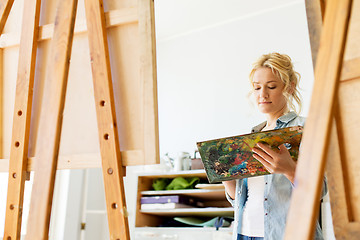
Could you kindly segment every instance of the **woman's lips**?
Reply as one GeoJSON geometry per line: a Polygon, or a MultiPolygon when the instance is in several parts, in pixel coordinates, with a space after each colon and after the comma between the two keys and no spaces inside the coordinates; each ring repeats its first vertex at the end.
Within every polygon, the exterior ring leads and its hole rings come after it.
{"type": "Polygon", "coordinates": [[[270,104],[272,102],[259,102],[259,104],[270,104]]]}

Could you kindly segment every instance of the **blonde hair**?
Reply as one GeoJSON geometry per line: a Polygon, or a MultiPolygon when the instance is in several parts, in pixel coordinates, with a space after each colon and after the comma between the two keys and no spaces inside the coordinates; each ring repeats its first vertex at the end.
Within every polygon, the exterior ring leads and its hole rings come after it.
{"type": "MultiPolygon", "coordinates": [[[[284,84],[283,94],[286,99],[288,109],[293,109],[298,115],[301,111],[302,106],[301,99],[301,95],[298,88],[299,82],[301,77],[299,73],[294,70],[293,65],[291,59],[288,55],[275,52],[273,53],[265,54],[260,57],[254,64],[249,76],[250,81],[253,88],[253,77],[256,70],[260,68],[265,67],[270,68],[274,74],[278,76],[284,84]],[[297,103],[299,109],[297,110],[293,100],[297,103]]],[[[252,94],[254,90],[252,90],[250,94],[252,94]]]]}

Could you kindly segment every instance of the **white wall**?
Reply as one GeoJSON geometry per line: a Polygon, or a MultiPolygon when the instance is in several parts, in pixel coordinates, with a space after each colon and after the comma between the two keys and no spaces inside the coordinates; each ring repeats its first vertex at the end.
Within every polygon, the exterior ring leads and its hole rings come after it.
{"type": "Polygon", "coordinates": [[[252,64],[261,54],[276,51],[288,54],[294,61],[296,70],[302,74],[301,84],[304,106],[303,116],[307,114],[313,82],[313,75],[311,53],[309,42],[304,1],[235,1],[227,0],[219,1],[211,0],[197,4],[192,1],[155,1],[155,12],[157,31],[158,94],[159,106],[160,151],[162,156],[167,152],[174,156],[181,151],[187,151],[191,153],[195,150],[197,141],[240,134],[249,132],[251,127],[264,119],[249,102],[247,94],[250,90],[248,76],[252,64]],[[175,33],[169,26],[173,26],[180,31],[175,33]],[[191,23],[186,19],[191,18],[191,23]],[[170,32],[166,34],[161,31],[170,32]]]}

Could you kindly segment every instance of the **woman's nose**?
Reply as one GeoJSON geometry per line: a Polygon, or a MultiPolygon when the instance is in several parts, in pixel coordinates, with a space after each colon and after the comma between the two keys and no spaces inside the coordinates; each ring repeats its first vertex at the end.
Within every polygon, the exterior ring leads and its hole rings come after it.
{"type": "Polygon", "coordinates": [[[268,96],[268,91],[267,93],[266,89],[262,88],[260,91],[260,97],[265,98],[269,97],[268,96]]]}

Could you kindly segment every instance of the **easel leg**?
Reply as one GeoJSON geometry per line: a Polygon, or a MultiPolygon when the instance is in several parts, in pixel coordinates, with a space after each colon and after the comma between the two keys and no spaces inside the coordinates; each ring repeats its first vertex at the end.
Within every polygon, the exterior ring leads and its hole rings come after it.
{"type": "Polygon", "coordinates": [[[26,173],[30,125],[32,102],[32,90],[34,82],[34,78],[37,46],[40,5],[41,0],[28,0],[24,2],[24,9],[20,48],[19,53],[21,57],[19,60],[14,111],[11,147],[10,155],[9,170],[8,192],[7,199],[5,224],[4,239],[20,239],[22,214],[24,187],[26,177],[26,173]]]}
{"type": "MultiPolygon", "coordinates": [[[[3,49],[0,49],[0,158],[4,157],[3,156],[3,105],[3,49]]],[[[1,1],[0,8],[0,35],[1,35],[6,22],[12,6],[14,1],[15,0],[4,0],[6,1],[1,1]]]]}
{"type": "Polygon", "coordinates": [[[90,53],[94,86],[95,98],[101,155],[106,198],[109,227],[110,235],[110,239],[120,240],[121,239],[130,239],[124,189],[123,174],[118,135],[116,124],[116,118],[112,83],[106,31],[105,26],[105,17],[103,7],[102,0],[85,0],[85,4],[89,41],[90,53]]]}
{"type": "Polygon", "coordinates": [[[302,142],[302,148],[297,166],[296,173],[295,187],[292,196],[290,208],[287,220],[286,230],[284,239],[298,240],[309,239],[313,239],[315,227],[316,215],[321,192],[324,172],[330,139],[330,135],[332,124],[334,117],[334,105],[337,95],[340,75],[342,67],[343,58],[352,4],[351,0],[330,0],[326,2],[326,13],[321,35],[321,43],[316,64],[314,86],[309,114],[304,131],[302,142]]]}
{"type": "Polygon", "coordinates": [[[26,239],[30,240],[39,239],[44,240],[48,239],[51,210],[57,164],[62,122],[62,115],[64,107],[69,66],[77,4],[77,0],[61,0],[57,9],[55,25],[53,38],[51,44],[49,63],[47,67],[46,80],[44,86],[44,90],[40,120],[38,137],[42,138],[38,145],[38,157],[35,166],[35,173],[31,199],[29,216],[26,239]]]}

